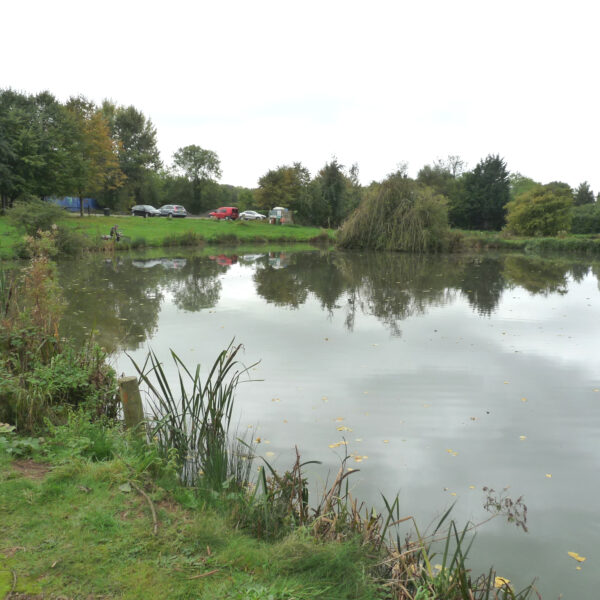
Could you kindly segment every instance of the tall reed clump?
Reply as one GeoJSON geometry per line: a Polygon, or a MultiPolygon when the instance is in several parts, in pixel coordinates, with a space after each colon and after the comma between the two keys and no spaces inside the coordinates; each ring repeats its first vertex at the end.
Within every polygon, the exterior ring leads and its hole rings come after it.
{"type": "Polygon", "coordinates": [[[228,436],[234,403],[235,392],[241,377],[248,369],[241,366],[236,357],[241,348],[232,344],[218,355],[204,382],[201,378],[201,366],[197,365],[193,374],[175,353],[170,351],[177,370],[178,389],[172,390],[162,365],[154,352],[150,351],[142,367],[132,360],[141,380],[149,389],[151,416],[148,423],[150,437],[156,442],[165,457],[174,450],[179,462],[184,483],[195,485],[201,476],[202,483],[214,490],[221,490],[227,481],[241,488],[248,482],[250,463],[247,459],[246,453],[231,445],[228,436]]]}
{"type": "Polygon", "coordinates": [[[448,224],[448,216],[445,198],[434,193],[432,189],[416,182],[400,174],[393,174],[379,186],[368,194],[358,207],[343,224],[336,239],[341,247],[350,248],[415,252],[431,252],[451,249],[453,243],[448,224]]]}

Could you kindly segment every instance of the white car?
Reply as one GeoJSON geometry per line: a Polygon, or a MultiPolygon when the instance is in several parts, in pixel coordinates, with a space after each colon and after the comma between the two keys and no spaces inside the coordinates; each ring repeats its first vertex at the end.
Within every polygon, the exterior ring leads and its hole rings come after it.
{"type": "Polygon", "coordinates": [[[250,209],[239,214],[239,219],[244,220],[262,220],[266,218],[266,216],[250,209]]]}

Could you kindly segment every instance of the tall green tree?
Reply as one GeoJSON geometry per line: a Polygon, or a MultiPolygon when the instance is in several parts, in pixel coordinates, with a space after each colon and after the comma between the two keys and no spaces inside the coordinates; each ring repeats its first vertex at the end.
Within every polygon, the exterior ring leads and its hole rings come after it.
{"type": "Polygon", "coordinates": [[[296,218],[302,221],[310,218],[310,198],[309,193],[310,173],[301,163],[297,162],[290,166],[286,165],[270,170],[258,180],[258,187],[254,193],[254,199],[259,210],[267,211],[276,206],[284,207],[293,211],[296,218]]]}
{"type": "Polygon", "coordinates": [[[593,192],[590,187],[587,181],[585,181],[580,184],[575,192],[574,198],[574,202],[576,206],[594,203],[595,199],[593,192]]]}
{"type": "Polygon", "coordinates": [[[71,186],[75,195],[80,198],[80,215],[83,216],[83,198],[87,195],[91,195],[106,190],[118,189],[126,179],[119,166],[118,153],[119,145],[114,142],[110,134],[108,122],[102,113],[94,104],[82,96],[70,98],[66,106],[70,114],[74,128],[74,137],[71,149],[71,186]]]}
{"type": "MultiPolygon", "coordinates": [[[[103,101],[102,112],[108,122],[112,138],[118,148],[119,166],[127,179],[119,194],[129,204],[153,203],[158,196],[156,174],[162,165],[157,144],[157,135],[156,130],[151,120],[133,106],[118,106],[109,101],[103,101]]],[[[118,202],[115,192],[111,194],[106,194],[105,203],[114,207],[118,202]]]]}
{"type": "Polygon", "coordinates": [[[459,193],[451,199],[450,210],[450,217],[452,224],[469,229],[492,230],[499,230],[505,223],[506,205],[510,199],[510,187],[509,174],[504,160],[498,155],[488,155],[485,159],[481,160],[471,172],[467,172],[461,179],[461,188],[459,193]]]}
{"type": "Polygon", "coordinates": [[[201,212],[211,207],[211,198],[213,194],[203,194],[203,188],[211,188],[210,184],[214,182],[221,177],[221,172],[220,161],[217,154],[213,151],[204,149],[196,145],[189,145],[179,149],[173,156],[173,163],[176,172],[184,176],[192,183],[193,197],[191,208],[192,212],[201,212]]]}
{"type": "Polygon", "coordinates": [[[73,135],[65,108],[48,92],[42,92],[34,96],[29,96],[9,90],[0,90],[0,194],[2,198],[2,207],[5,208],[16,199],[31,196],[41,197],[55,195],[62,195],[67,192],[69,185],[69,158],[73,135]]]}
{"type": "Polygon", "coordinates": [[[312,213],[311,217],[313,223],[321,226],[336,227],[340,225],[344,217],[348,184],[343,165],[339,164],[335,157],[322,168],[314,179],[311,186],[312,193],[311,203],[312,213]]]}
{"type": "Polygon", "coordinates": [[[511,199],[515,199],[517,197],[538,187],[541,184],[530,178],[525,176],[518,172],[509,174],[510,192],[511,199]]]}

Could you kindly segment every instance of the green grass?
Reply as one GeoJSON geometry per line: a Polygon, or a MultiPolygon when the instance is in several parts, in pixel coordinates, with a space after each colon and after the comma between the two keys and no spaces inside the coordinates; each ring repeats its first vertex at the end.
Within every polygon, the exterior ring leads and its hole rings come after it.
{"type": "Polygon", "coordinates": [[[158,485],[146,483],[146,489],[156,508],[159,523],[158,532],[154,537],[149,503],[134,489],[125,492],[121,486],[129,480],[131,472],[122,460],[95,463],[72,459],[65,464],[55,464],[41,480],[35,480],[16,470],[6,455],[0,455],[0,535],[2,542],[0,553],[0,598],[12,590],[22,594],[44,594],[50,597],[88,598],[97,596],[130,599],[163,598],[251,599],[376,598],[375,586],[363,575],[368,563],[358,543],[320,543],[301,529],[277,543],[261,542],[231,527],[224,516],[205,506],[188,490],[180,490],[182,503],[158,485]]]}
{"type": "Polygon", "coordinates": [[[594,254],[600,253],[600,234],[572,234],[559,237],[529,237],[508,235],[502,232],[484,231],[454,230],[461,234],[461,245],[463,249],[471,250],[496,249],[519,250],[529,252],[545,252],[549,251],[564,252],[574,252],[594,254]]]}
{"type": "MultiPolygon", "coordinates": [[[[66,222],[68,226],[80,231],[90,238],[98,247],[109,246],[112,242],[102,242],[101,237],[108,234],[111,226],[117,224],[124,238],[117,247],[146,248],[172,246],[196,246],[205,244],[220,245],[231,245],[264,243],[333,242],[335,232],[314,227],[305,227],[293,225],[277,226],[261,222],[239,221],[217,221],[206,219],[176,219],[144,218],[127,216],[106,217],[102,216],[87,216],[83,217],[68,215],[66,222]]],[[[14,258],[14,248],[21,238],[20,233],[11,226],[5,216],[0,218],[0,259],[14,258]]]]}

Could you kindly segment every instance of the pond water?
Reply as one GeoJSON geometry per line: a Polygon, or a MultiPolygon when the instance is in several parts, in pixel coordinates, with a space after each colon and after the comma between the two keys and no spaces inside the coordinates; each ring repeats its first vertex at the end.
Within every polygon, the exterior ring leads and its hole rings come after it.
{"type": "Polygon", "coordinates": [[[135,374],[126,352],[139,363],[151,347],[171,371],[170,348],[189,366],[209,366],[232,339],[244,345],[242,359],[247,365],[261,361],[249,371],[254,380],[238,387],[236,423],[262,440],[258,448],[281,471],[291,466],[295,444],[305,460],[322,460],[308,475],[318,488],[324,486],[328,471],[336,473],[345,446],[329,447],[346,439],[351,466],[358,470],[350,478],[353,495],[371,505],[381,505],[381,494],[399,496],[403,515],[414,515],[423,528],[456,501],[453,514],[459,524],[485,520],[483,486],[504,490],[514,499],[522,495],[528,508],[528,534],[499,518],[479,528],[470,563],[476,574],[493,566],[520,588],[536,577],[544,598],[593,598],[600,584],[600,518],[597,506],[600,495],[600,294],[599,289],[600,263],[584,259],[485,254],[470,256],[410,256],[391,254],[275,251],[258,250],[254,253],[206,255],[183,251],[171,255],[98,257],[82,262],[61,262],[59,275],[69,303],[64,333],[82,339],[95,328],[99,342],[114,353],[118,373],[135,374]],[[588,558],[580,564],[567,555],[570,550],[588,558]]]}

